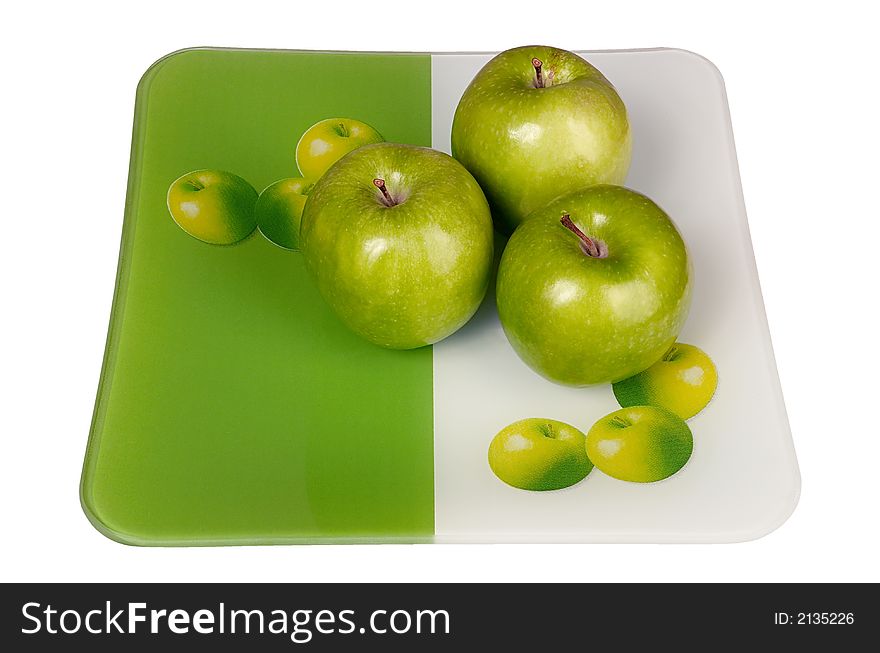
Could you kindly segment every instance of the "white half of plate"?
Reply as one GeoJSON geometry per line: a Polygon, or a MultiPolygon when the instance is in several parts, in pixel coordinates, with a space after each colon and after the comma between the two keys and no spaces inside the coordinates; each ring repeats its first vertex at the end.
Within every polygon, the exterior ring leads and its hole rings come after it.
{"type": "MultiPolygon", "coordinates": [[[[586,432],[596,420],[619,407],[609,386],[581,389],[562,388],[537,376],[517,358],[502,332],[492,296],[461,333],[434,346],[435,529],[437,542],[569,541],[574,542],[728,542],[755,539],[772,531],[786,520],[799,501],[800,479],[771,344],[747,223],[723,78],[713,64],[699,56],[679,49],[581,52],[611,80],[626,103],[634,135],[634,156],[626,185],[651,197],[673,217],[689,246],[695,269],[694,305],[679,340],[699,346],[715,360],[719,375],[718,392],[708,407],[689,422],[695,438],[694,454],[684,469],[669,479],[653,484],[625,483],[594,470],[583,482],[561,491],[527,492],[504,485],[492,474],[487,462],[487,446],[496,432],[511,422],[528,417],[546,417],[566,421],[586,432]]],[[[491,54],[444,54],[433,56],[433,147],[450,153],[450,131],[455,107],[465,87],[491,54]]]]}

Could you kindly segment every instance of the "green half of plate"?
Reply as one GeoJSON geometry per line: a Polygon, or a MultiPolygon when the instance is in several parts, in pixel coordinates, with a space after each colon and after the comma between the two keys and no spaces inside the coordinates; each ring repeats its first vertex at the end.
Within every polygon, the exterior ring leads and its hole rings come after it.
{"type": "Polygon", "coordinates": [[[433,499],[432,348],[404,352],[383,350],[356,338],[332,315],[307,277],[300,255],[274,245],[257,234],[234,246],[211,246],[187,235],[169,216],[165,195],[170,184],[183,173],[200,168],[227,170],[247,179],[258,191],[279,179],[298,175],[294,158],[297,139],[311,124],[326,117],[352,117],[374,125],[389,141],[431,145],[431,56],[207,50],[186,50],[161,59],[145,75],[138,88],[131,166],[120,262],[105,359],[80,491],[87,515],[104,534],[123,542],[143,545],[430,539],[434,528],[433,499]]]}

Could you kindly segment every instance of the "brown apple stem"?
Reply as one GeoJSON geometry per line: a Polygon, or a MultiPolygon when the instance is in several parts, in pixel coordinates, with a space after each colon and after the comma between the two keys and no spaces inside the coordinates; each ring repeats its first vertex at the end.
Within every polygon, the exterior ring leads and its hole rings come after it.
{"type": "Polygon", "coordinates": [[[584,233],[571,219],[569,214],[565,214],[561,219],[561,224],[575,234],[581,240],[581,249],[589,256],[596,258],[602,257],[599,247],[595,241],[584,233]]]}
{"type": "Polygon", "coordinates": [[[544,82],[542,70],[543,62],[537,58],[532,58],[532,64],[535,70],[536,78],[536,88],[544,88],[545,85],[544,82]]]}
{"type": "Polygon", "coordinates": [[[381,192],[383,196],[386,206],[395,206],[396,203],[388,191],[384,180],[380,178],[375,178],[377,179],[373,179],[373,183],[381,192]]]}

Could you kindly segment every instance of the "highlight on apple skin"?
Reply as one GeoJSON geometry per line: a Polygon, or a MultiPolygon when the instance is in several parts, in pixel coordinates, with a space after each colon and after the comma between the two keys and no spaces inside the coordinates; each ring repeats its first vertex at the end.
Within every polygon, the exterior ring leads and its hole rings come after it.
{"type": "Polygon", "coordinates": [[[586,452],[593,464],[602,472],[616,479],[633,482],[648,483],[666,479],[681,470],[690,458],[693,450],[693,437],[690,429],[684,420],[666,409],[653,406],[637,406],[618,410],[598,420],[589,431],[586,437],[586,452]]]}
{"type": "Polygon", "coordinates": [[[450,156],[428,148],[388,143],[364,145],[339,160],[316,182],[304,207],[299,242],[308,268],[326,302],[352,331],[377,345],[394,349],[411,349],[438,342],[463,326],[476,311],[486,293],[492,270],[494,233],[489,207],[479,186],[467,170],[450,156]]]}
{"type": "Polygon", "coordinates": [[[271,242],[285,249],[295,250],[299,249],[299,234],[302,212],[313,182],[303,178],[287,178],[274,182],[261,192],[255,206],[255,214],[257,225],[261,233],[271,242]]]}
{"type": "Polygon", "coordinates": [[[695,346],[677,342],[652,366],[638,374],[613,384],[613,393],[622,407],[641,405],[649,405],[663,407],[675,413],[683,419],[690,419],[703,410],[711,400],[717,387],[718,375],[714,363],[705,352],[695,346]]]}
{"type": "Polygon", "coordinates": [[[488,451],[488,462],[494,474],[506,484],[519,489],[538,491],[558,490],[578,483],[588,475],[593,467],[585,448],[586,436],[574,427],[560,421],[542,418],[527,418],[506,426],[493,438],[488,451]]]}
{"type": "Polygon", "coordinates": [[[560,195],[594,184],[623,184],[631,162],[632,138],[625,105],[613,86],[602,73],[583,58],[569,51],[547,46],[525,46],[511,49],[497,55],[480,70],[464,92],[455,112],[451,136],[452,153],[475,177],[486,194],[499,230],[510,233],[534,211],[560,195]]]}
{"type": "Polygon", "coordinates": [[[296,164],[303,177],[317,180],[337,161],[350,152],[364,145],[381,142],[385,140],[376,129],[362,121],[349,118],[329,118],[317,122],[305,131],[298,142],[295,151],[296,164]]]}
{"type": "Polygon", "coordinates": [[[619,381],[641,372],[657,361],[672,346],[686,319],[691,301],[692,271],[685,243],[670,217],[648,197],[620,186],[598,185],[562,196],[536,212],[514,232],[503,252],[498,270],[496,300],[501,323],[512,348],[529,367],[549,380],[565,385],[582,386],[619,381]]]}
{"type": "Polygon", "coordinates": [[[206,243],[220,245],[229,245],[239,242],[251,234],[256,227],[254,208],[258,195],[250,183],[235,174],[219,170],[204,169],[188,172],[177,179],[170,185],[167,195],[167,205],[172,218],[185,232],[206,243]]]}

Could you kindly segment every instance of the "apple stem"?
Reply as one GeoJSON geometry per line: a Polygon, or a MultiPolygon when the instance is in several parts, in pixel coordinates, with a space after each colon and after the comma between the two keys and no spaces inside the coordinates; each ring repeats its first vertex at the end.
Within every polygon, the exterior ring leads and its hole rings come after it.
{"type": "Polygon", "coordinates": [[[668,362],[672,361],[677,357],[678,351],[678,347],[674,345],[666,352],[663,358],[663,362],[668,362]]]}
{"type": "Polygon", "coordinates": [[[384,180],[380,178],[375,178],[377,179],[373,179],[373,183],[381,192],[384,199],[384,203],[388,206],[394,206],[397,204],[392,197],[388,191],[384,180]]]}
{"type": "Polygon", "coordinates": [[[553,430],[552,424],[542,424],[538,426],[539,431],[541,432],[543,436],[551,439],[555,439],[556,435],[553,430]]]}
{"type": "Polygon", "coordinates": [[[532,64],[535,70],[536,78],[536,88],[544,88],[545,85],[544,82],[542,70],[543,62],[537,58],[532,58],[532,64]]]}
{"type": "Polygon", "coordinates": [[[569,214],[565,213],[561,219],[561,224],[574,233],[580,239],[582,251],[589,256],[595,258],[600,258],[601,254],[600,249],[596,242],[575,225],[569,214]]]}

